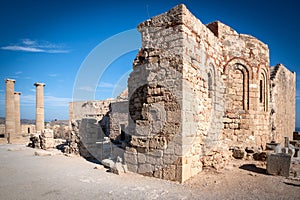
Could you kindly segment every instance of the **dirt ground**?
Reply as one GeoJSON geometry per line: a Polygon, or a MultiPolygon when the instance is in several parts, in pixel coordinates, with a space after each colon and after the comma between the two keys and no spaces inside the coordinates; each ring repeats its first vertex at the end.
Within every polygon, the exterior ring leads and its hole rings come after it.
{"type": "Polygon", "coordinates": [[[34,156],[35,152],[45,153],[45,151],[28,148],[23,145],[0,145],[0,200],[17,199],[37,199],[41,200],[54,199],[161,199],[300,199],[300,181],[296,179],[265,175],[265,166],[260,162],[236,160],[232,162],[223,170],[219,172],[212,170],[205,170],[183,184],[147,177],[141,176],[137,174],[129,173],[122,175],[117,175],[110,173],[105,169],[99,165],[89,162],[82,158],[77,156],[67,157],[57,151],[53,151],[51,156],[34,156]]]}

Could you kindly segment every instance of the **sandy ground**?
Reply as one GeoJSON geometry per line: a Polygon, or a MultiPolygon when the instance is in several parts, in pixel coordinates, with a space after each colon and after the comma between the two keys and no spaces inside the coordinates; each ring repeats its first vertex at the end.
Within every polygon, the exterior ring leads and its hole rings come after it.
{"type": "Polygon", "coordinates": [[[202,172],[195,177],[182,184],[146,177],[131,173],[120,175],[116,175],[108,172],[103,168],[96,164],[87,161],[80,157],[67,157],[59,153],[51,156],[34,156],[35,149],[28,148],[23,145],[0,145],[0,200],[17,199],[37,199],[41,200],[54,199],[160,199],[300,199],[300,181],[289,179],[282,177],[277,177],[264,174],[264,167],[259,167],[260,163],[253,163],[238,161],[233,162],[220,172],[210,170],[202,172]],[[245,169],[238,168],[243,165],[245,169]],[[99,169],[94,169],[97,165],[99,169]]]}

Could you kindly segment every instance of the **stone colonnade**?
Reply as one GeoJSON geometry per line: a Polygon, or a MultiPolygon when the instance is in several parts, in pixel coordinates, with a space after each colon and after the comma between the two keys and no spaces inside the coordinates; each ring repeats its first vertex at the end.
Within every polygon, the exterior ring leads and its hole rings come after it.
{"type": "MultiPolygon", "coordinates": [[[[20,109],[20,98],[21,92],[15,92],[15,88],[14,88],[16,80],[12,79],[7,79],[5,80],[6,86],[6,102],[5,125],[5,138],[7,138],[9,144],[10,143],[14,143],[21,134],[20,109]]],[[[45,84],[43,83],[34,83],[34,86],[36,86],[36,128],[37,132],[42,132],[44,129],[44,88],[45,84]]]]}

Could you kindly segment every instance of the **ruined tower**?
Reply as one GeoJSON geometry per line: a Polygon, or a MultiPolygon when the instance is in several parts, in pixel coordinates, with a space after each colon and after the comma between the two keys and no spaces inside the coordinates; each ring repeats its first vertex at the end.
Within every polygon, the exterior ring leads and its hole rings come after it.
{"type": "Polygon", "coordinates": [[[16,126],[15,117],[15,107],[14,92],[14,88],[15,80],[11,79],[7,79],[5,80],[6,86],[6,107],[5,126],[5,137],[8,138],[8,142],[10,143],[11,141],[11,137],[12,139],[15,134],[15,124],[16,126]]]}
{"type": "Polygon", "coordinates": [[[267,45],[252,36],[238,33],[228,26],[218,21],[205,25],[198,19],[183,5],[178,5],[167,12],[152,18],[138,25],[138,30],[142,36],[142,47],[133,64],[133,69],[128,80],[129,114],[130,114],[128,132],[132,135],[129,147],[124,156],[129,170],[135,172],[160,178],[182,182],[201,171],[203,166],[209,166],[217,169],[223,167],[230,155],[229,147],[263,147],[270,139],[269,89],[270,77],[269,50],[267,45]]]}
{"type": "Polygon", "coordinates": [[[36,83],[38,82],[34,83],[34,86],[36,86],[36,131],[39,132],[43,131],[44,129],[44,88],[45,84],[43,83],[36,83]]]}
{"type": "Polygon", "coordinates": [[[21,92],[14,92],[15,109],[15,132],[17,136],[21,134],[21,124],[20,119],[21,121],[20,114],[20,98],[21,92]]]}
{"type": "MultiPolygon", "coordinates": [[[[142,46],[133,63],[133,70],[130,74],[128,81],[128,101],[116,101],[111,103],[109,127],[110,138],[125,145],[124,159],[129,171],[168,180],[183,182],[200,172],[205,167],[211,167],[219,169],[225,166],[227,161],[231,159],[233,149],[264,149],[267,143],[274,139],[279,142],[287,136],[291,135],[295,127],[295,91],[296,75],[281,65],[270,68],[269,50],[268,46],[251,35],[241,34],[237,32],[230,27],[218,21],[205,25],[198,19],[183,5],[178,5],[167,12],[154,17],[139,24],[137,28],[142,38],[142,46]]],[[[84,106],[86,102],[74,103],[70,104],[70,113],[74,115],[74,109],[82,117],[89,116],[90,112],[84,106]]]]}

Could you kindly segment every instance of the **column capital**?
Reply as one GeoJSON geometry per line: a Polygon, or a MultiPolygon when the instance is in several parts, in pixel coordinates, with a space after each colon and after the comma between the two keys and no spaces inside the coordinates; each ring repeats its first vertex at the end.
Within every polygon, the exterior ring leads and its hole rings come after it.
{"type": "Polygon", "coordinates": [[[38,87],[36,86],[45,86],[45,83],[43,83],[35,82],[34,85],[34,86],[38,87]]]}
{"type": "Polygon", "coordinates": [[[5,83],[10,82],[15,82],[13,83],[17,82],[13,79],[11,79],[7,78],[6,80],[5,78],[5,83]]]}

